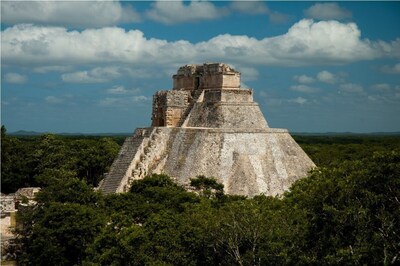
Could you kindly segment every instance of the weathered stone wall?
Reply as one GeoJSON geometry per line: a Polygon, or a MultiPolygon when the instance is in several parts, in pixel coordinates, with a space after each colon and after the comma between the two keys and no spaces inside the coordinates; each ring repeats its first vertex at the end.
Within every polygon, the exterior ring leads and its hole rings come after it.
{"type": "Polygon", "coordinates": [[[168,152],[163,160],[162,172],[174,177],[180,184],[187,184],[190,179],[199,175],[212,176],[225,185],[225,193],[252,196],[260,194],[275,195],[283,193],[294,181],[305,176],[310,169],[315,166],[313,163],[292,138],[286,130],[268,129],[253,130],[215,129],[181,128],[173,128],[165,131],[165,135],[169,134],[167,145],[168,152]]]}
{"type": "Polygon", "coordinates": [[[152,134],[145,138],[137,149],[124,177],[115,192],[124,192],[129,190],[131,182],[154,173],[164,173],[169,175],[182,185],[187,185],[191,178],[201,175],[214,177],[225,186],[225,193],[232,194],[252,196],[261,194],[270,195],[280,194],[287,190],[293,182],[307,175],[308,171],[315,166],[285,129],[258,129],[176,128],[159,127],[145,129],[152,134]]]}
{"type": "Polygon", "coordinates": [[[178,75],[174,76],[173,86],[173,90],[194,90],[195,88],[195,84],[196,78],[195,80],[193,76],[185,76],[178,75]]]}
{"type": "Polygon", "coordinates": [[[234,73],[225,74],[223,73],[219,73],[215,74],[212,74],[203,76],[202,79],[203,88],[206,89],[227,88],[240,88],[240,74],[234,73]]]}
{"type": "Polygon", "coordinates": [[[203,101],[209,103],[223,102],[244,103],[249,102],[253,102],[253,98],[252,91],[247,89],[211,89],[209,90],[205,90],[204,93],[204,97],[203,101]]]}
{"type": "Polygon", "coordinates": [[[158,91],[153,98],[152,127],[161,126],[174,127],[181,126],[189,114],[191,109],[199,94],[205,89],[204,98],[206,102],[252,102],[252,92],[249,90],[243,90],[239,89],[240,85],[240,74],[225,64],[218,64],[188,65],[182,67],[178,70],[177,74],[173,76],[173,90],[167,91],[158,91]]]}
{"type": "Polygon", "coordinates": [[[188,91],[184,91],[173,90],[169,91],[159,91],[154,95],[153,100],[152,126],[168,126],[173,127],[178,126],[183,117],[186,113],[191,101],[191,93],[188,91]]]}
{"type": "Polygon", "coordinates": [[[0,211],[2,216],[3,214],[15,211],[15,201],[16,197],[14,194],[10,194],[8,195],[2,194],[1,196],[0,207],[0,211]]]}
{"type": "Polygon", "coordinates": [[[207,63],[202,65],[187,65],[182,67],[178,70],[177,74],[173,76],[173,90],[191,90],[204,89],[227,88],[240,88],[240,73],[231,68],[225,64],[217,63],[207,63]]]}
{"type": "Polygon", "coordinates": [[[187,127],[226,128],[268,128],[268,125],[258,105],[254,102],[244,103],[222,103],[224,102],[212,103],[201,102],[199,103],[195,103],[189,116],[187,124],[187,127]]]}

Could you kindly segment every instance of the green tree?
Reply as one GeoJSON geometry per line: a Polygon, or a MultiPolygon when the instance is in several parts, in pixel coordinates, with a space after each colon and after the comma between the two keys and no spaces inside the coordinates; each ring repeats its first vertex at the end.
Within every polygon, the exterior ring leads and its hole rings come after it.
{"type": "Polygon", "coordinates": [[[34,176],[35,174],[32,170],[33,165],[30,158],[34,150],[32,146],[31,142],[22,141],[17,138],[6,135],[6,128],[2,125],[1,132],[1,193],[12,193],[22,187],[29,186],[35,186],[34,176]]]}
{"type": "Polygon", "coordinates": [[[219,198],[223,196],[224,194],[223,190],[224,186],[223,184],[218,183],[216,179],[214,178],[210,178],[203,176],[205,175],[200,175],[193,179],[190,179],[190,186],[194,187],[196,191],[197,191],[203,196],[208,198],[215,197],[219,198]]]}
{"type": "Polygon", "coordinates": [[[74,141],[69,144],[69,148],[72,152],[75,159],[75,168],[78,176],[83,179],[88,183],[94,186],[97,186],[100,180],[104,178],[104,174],[108,171],[114,159],[118,153],[119,149],[119,145],[109,138],[102,138],[98,140],[94,140],[82,139],[74,141]]]}
{"type": "Polygon", "coordinates": [[[291,188],[291,192],[286,194],[285,201],[297,208],[301,208],[306,212],[308,223],[304,249],[304,253],[308,255],[308,263],[316,263],[320,262],[330,264],[395,264],[399,261],[400,244],[400,226],[398,217],[400,217],[399,191],[400,183],[400,154],[396,152],[387,152],[383,153],[377,153],[370,157],[360,161],[350,161],[342,163],[340,167],[320,169],[312,173],[310,177],[299,181],[291,188]]]}
{"type": "Polygon", "coordinates": [[[17,234],[17,258],[19,265],[75,265],[80,264],[85,259],[87,246],[92,243],[94,239],[105,225],[107,220],[103,210],[103,205],[101,194],[95,192],[83,182],[75,178],[69,178],[65,180],[58,180],[42,190],[37,195],[37,204],[34,206],[28,206],[21,209],[18,213],[18,222],[20,225],[16,232],[17,234]]]}
{"type": "Polygon", "coordinates": [[[73,203],[64,203],[52,202],[45,207],[40,213],[35,213],[31,216],[33,225],[30,228],[30,232],[24,232],[25,239],[20,242],[25,252],[20,254],[17,258],[19,265],[73,265],[80,264],[85,257],[85,251],[87,247],[93,240],[105,223],[105,218],[100,211],[95,208],[73,203]]]}

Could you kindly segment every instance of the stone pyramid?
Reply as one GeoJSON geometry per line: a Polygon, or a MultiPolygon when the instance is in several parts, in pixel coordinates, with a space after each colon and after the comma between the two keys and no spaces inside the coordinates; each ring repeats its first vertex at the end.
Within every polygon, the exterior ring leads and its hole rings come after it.
{"type": "Polygon", "coordinates": [[[240,73],[225,64],[219,63],[206,63],[202,65],[187,65],[180,67],[173,77],[173,90],[157,91],[153,98],[152,126],[147,128],[138,128],[132,136],[127,138],[104,180],[99,184],[99,189],[107,193],[127,192],[133,181],[154,173],[166,173],[180,184],[187,185],[191,178],[201,175],[215,178],[224,185],[225,193],[250,196],[262,194],[275,195],[283,193],[295,181],[306,176],[309,170],[316,166],[293,139],[286,129],[278,129],[269,127],[257,103],[253,102],[253,90],[240,88],[240,73]]]}

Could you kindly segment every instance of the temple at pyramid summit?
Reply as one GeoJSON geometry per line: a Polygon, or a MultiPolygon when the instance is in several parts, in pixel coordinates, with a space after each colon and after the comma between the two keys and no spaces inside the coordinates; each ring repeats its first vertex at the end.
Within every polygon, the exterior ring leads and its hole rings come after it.
{"type": "Polygon", "coordinates": [[[126,139],[104,180],[99,184],[99,189],[106,193],[128,192],[133,181],[155,173],[163,173],[172,177],[178,184],[188,185],[191,178],[201,175],[215,178],[224,185],[225,194],[253,196],[261,194],[268,195],[278,195],[287,190],[293,182],[304,177],[315,165],[285,129],[270,128],[257,103],[253,101],[253,90],[240,88],[240,73],[224,63],[207,63],[200,65],[187,65],[180,67],[173,77],[173,89],[157,91],[153,98],[153,106],[151,127],[136,129],[133,135],[126,139]]]}

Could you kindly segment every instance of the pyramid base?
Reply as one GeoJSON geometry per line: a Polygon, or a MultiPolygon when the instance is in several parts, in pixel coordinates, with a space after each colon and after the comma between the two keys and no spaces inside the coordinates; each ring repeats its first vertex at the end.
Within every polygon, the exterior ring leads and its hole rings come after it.
{"type": "MultiPolygon", "coordinates": [[[[228,194],[251,196],[262,194],[270,196],[281,194],[289,188],[293,182],[306,176],[309,170],[313,168],[314,164],[289,134],[287,130],[281,129],[239,129],[217,128],[177,128],[158,127],[144,129],[149,135],[145,137],[141,136],[142,144],[137,147],[135,154],[131,154],[132,159],[124,174],[117,182],[114,177],[113,183],[119,183],[114,192],[121,192],[129,190],[132,181],[154,173],[163,173],[169,175],[182,185],[187,185],[191,178],[201,175],[216,178],[218,182],[224,184],[224,191],[228,194]]],[[[113,168],[103,183],[107,183],[107,179],[112,175],[113,168]]],[[[126,160],[128,156],[121,156],[126,160]]],[[[113,163],[117,164],[118,159],[113,163]]]]}

